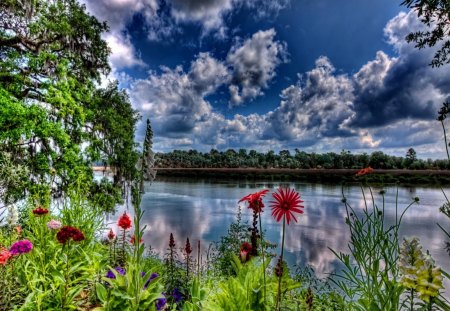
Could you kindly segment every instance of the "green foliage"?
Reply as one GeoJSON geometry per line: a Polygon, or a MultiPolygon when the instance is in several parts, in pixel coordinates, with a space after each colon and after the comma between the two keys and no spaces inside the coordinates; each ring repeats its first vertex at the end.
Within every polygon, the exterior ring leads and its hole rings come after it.
{"type": "Polygon", "coordinates": [[[155,278],[147,283],[152,272],[148,272],[143,275],[139,265],[134,262],[127,267],[126,274],[122,275],[111,269],[115,276],[113,279],[102,277],[103,282],[96,283],[96,295],[103,306],[93,309],[97,311],[129,310],[138,311],[138,310],[147,311],[156,310],[155,303],[157,299],[162,297],[161,292],[163,288],[160,277],[155,278]]]}
{"type": "Polygon", "coordinates": [[[395,207],[396,213],[396,222],[392,225],[388,226],[385,222],[384,192],[380,192],[383,199],[381,209],[376,204],[372,193],[369,187],[371,197],[367,200],[362,188],[365,205],[362,215],[358,215],[356,211],[351,207],[343,193],[343,202],[346,208],[347,215],[346,222],[350,230],[351,238],[349,246],[351,255],[334,252],[337,257],[345,266],[344,270],[332,279],[344,294],[349,310],[399,310],[401,297],[404,289],[399,282],[399,271],[397,263],[399,254],[399,244],[398,231],[404,214],[413,204],[418,202],[418,198],[413,200],[399,216],[397,212],[397,202],[395,207]]]}
{"type": "MultiPolygon", "coordinates": [[[[35,204],[48,205],[51,196],[60,197],[81,174],[85,177],[84,184],[93,191],[103,190],[111,192],[107,187],[94,187],[91,166],[91,162],[102,159],[115,168],[117,176],[115,186],[120,189],[121,183],[132,180],[138,156],[134,150],[134,128],[139,116],[132,108],[127,95],[114,83],[103,89],[94,89],[101,74],[109,72],[107,43],[100,37],[108,27],[89,14],[76,0],[24,1],[8,0],[0,2],[0,102],[0,129],[0,162],[8,162],[7,171],[16,170],[23,174],[9,177],[0,174],[0,200],[10,203],[25,198],[28,194],[35,199],[35,204]],[[29,176],[24,178],[25,171],[29,176]]],[[[114,200],[107,200],[108,207],[118,202],[115,196],[109,196],[114,200]]]]}
{"type": "Polygon", "coordinates": [[[236,218],[236,222],[231,223],[226,236],[221,237],[221,240],[216,244],[215,248],[215,252],[212,254],[213,266],[214,269],[218,275],[229,276],[235,275],[235,270],[230,264],[234,256],[239,253],[240,249],[242,243],[249,240],[248,228],[246,225],[241,223],[241,209],[239,206],[236,218]]]}
{"type": "MultiPolygon", "coordinates": [[[[234,256],[231,263],[236,275],[235,277],[230,277],[220,282],[217,286],[217,291],[207,297],[204,306],[204,310],[256,310],[272,310],[275,300],[276,286],[277,282],[275,278],[271,277],[266,279],[267,292],[266,301],[264,304],[263,290],[264,292],[264,272],[265,267],[261,265],[257,265],[257,261],[253,260],[243,265],[238,258],[234,256]]],[[[286,292],[300,286],[291,280],[284,288],[286,292]]]]}
{"type": "Polygon", "coordinates": [[[329,152],[321,154],[309,153],[296,149],[293,155],[287,150],[281,150],[278,155],[273,151],[262,153],[252,150],[241,149],[237,152],[231,149],[224,151],[218,151],[213,149],[209,152],[199,152],[195,150],[176,150],[166,153],[155,153],[155,166],[161,168],[274,168],[307,169],[319,168],[332,169],[361,169],[370,165],[374,169],[444,169],[448,167],[447,163],[441,164],[442,160],[425,160],[417,158],[417,153],[414,161],[407,161],[405,157],[390,156],[380,151],[376,151],[371,154],[353,154],[349,151],[344,150],[340,153],[329,152]]]}

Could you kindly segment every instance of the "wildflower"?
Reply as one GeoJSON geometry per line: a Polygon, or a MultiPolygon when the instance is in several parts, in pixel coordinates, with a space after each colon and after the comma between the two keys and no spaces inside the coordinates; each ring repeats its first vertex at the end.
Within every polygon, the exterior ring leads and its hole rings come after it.
{"type": "Polygon", "coordinates": [[[185,246],[185,250],[184,248],[186,255],[190,256],[189,255],[192,253],[192,249],[190,243],[189,238],[187,238],[186,244],[185,246]]]}
{"type": "Polygon", "coordinates": [[[258,192],[250,194],[244,197],[237,202],[239,203],[245,200],[248,204],[248,207],[253,210],[257,212],[262,212],[262,207],[263,209],[264,205],[262,201],[262,197],[270,190],[266,189],[265,189],[258,192]]]}
{"type": "Polygon", "coordinates": [[[18,255],[30,252],[32,250],[33,246],[33,244],[28,240],[26,239],[15,242],[12,246],[11,246],[9,251],[11,254],[12,255],[18,255]]]}
{"type": "Polygon", "coordinates": [[[440,267],[435,266],[434,260],[428,255],[426,255],[423,264],[420,268],[417,273],[417,284],[416,289],[418,293],[418,297],[422,300],[428,303],[430,302],[430,298],[439,296],[439,290],[443,288],[443,284],[442,283],[443,279],[442,274],[440,267]]]}
{"type": "Polygon", "coordinates": [[[48,209],[46,209],[42,207],[39,207],[33,210],[32,211],[33,214],[37,216],[39,216],[47,214],[49,212],[48,209]]]}
{"type": "Polygon", "coordinates": [[[375,172],[374,171],[374,169],[369,166],[370,167],[364,168],[360,170],[356,173],[356,176],[361,176],[375,172]]]}
{"type": "Polygon", "coordinates": [[[277,264],[275,268],[275,275],[279,278],[281,278],[283,274],[283,261],[281,255],[278,259],[277,264]]]}
{"type": "Polygon", "coordinates": [[[175,303],[177,303],[181,302],[183,297],[181,292],[180,292],[178,288],[174,288],[174,290],[172,292],[172,296],[173,298],[175,303]]]}
{"type": "Polygon", "coordinates": [[[405,237],[400,248],[399,261],[399,269],[402,276],[400,283],[407,288],[416,289],[417,285],[418,278],[417,273],[419,269],[423,266],[424,262],[424,256],[422,252],[422,247],[419,242],[418,238],[414,237],[409,239],[405,237]]]}
{"type": "Polygon", "coordinates": [[[294,190],[288,188],[284,189],[279,187],[278,191],[272,194],[275,201],[271,201],[272,214],[278,223],[284,215],[286,218],[288,226],[292,217],[296,223],[297,221],[294,212],[301,214],[304,212],[300,209],[305,207],[299,203],[304,202],[300,198],[300,194],[294,190]]]}
{"type": "Polygon", "coordinates": [[[22,232],[22,227],[20,226],[15,226],[14,229],[16,232],[18,236],[20,236],[22,232]]]}
{"type": "MultiPolygon", "coordinates": [[[[144,289],[148,289],[147,288],[152,280],[160,276],[159,275],[158,273],[152,273],[149,278],[144,285],[144,289]]],[[[144,275],[141,276],[143,277],[145,276],[145,274],[143,271],[144,275]]]]}
{"type": "Polygon", "coordinates": [[[170,235],[169,243],[169,247],[172,248],[176,247],[175,246],[175,243],[172,232],[170,235]]]}
{"type": "Polygon", "coordinates": [[[51,220],[47,223],[47,227],[52,230],[56,230],[61,228],[62,227],[62,223],[59,221],[53,219],[51,220]]]}
{"type": "Polygon", "coordinates": [[[114,239],[116,235],[114,233],[112,229],[111,228],[108,234],[108,238],[109,240],[113,240],[114,239]]]}
{"type": "MultiPolygon", "coordinates": [[[[116,278],[116,274],[111,270],[109,270],[106,275],[107,278],[114,279],[116,278]]],[[[119,275],[125,275],[126,273],[126,272],[123,268],[119,267],[114,268],[119,275]]]]}
{"type": "Polygon", "coordinates": [[[7,216],[6,221],[9,226],[13,226],[17,224],[18,222],[18,212],[17,208],[15,204],[13,204],[8,207],[8,212],[7,216]]]}
{"type": "Polygon", "coordinates": [[[156,307],[157,311],[159,311],[163,310],[167,302],[167,300],[163,294],[164,297],[160,298],[159,297],[156,301],[156,307]]]}
{"type": "MultiPolygon", "coordinates": [[[[135,235],[133,234],[130,239],[130,242],[133,246],[135,243],[135,235]]],[[[140,245],[143,241],[142,237],[140,240],[139,238],[139,243],[140,245]]]]}
{"type": "Polygon", "coordinates": [[[63,244],[64,244],[71,239],[74,241],[81,241],[85,239],[85,237],[83,233],[77,228],[70,226],[63,226],[58,232],[56,237],[58,241],[59,242],[63,244]]]}
{"type": "Polygon", "coordinates": [[[250,258],[250,254],[252,250],[252,246],[250,243],[246,242],[245,242],[241,245],[240,250],[240,256],[241,262],[247,262],[250,258]]]}
{"type": "Polygon", "coordinates": [[[118,222],[118,226],[125,230],[130,229],[131,227],[131,219],[127,214],[125,211],[124,214],[119,218],[118,222]]]}
{"type": "Polygon", "coordinates": [[[7,262],[9,258],[10,258],[12,254],[6,249],[2,247],[1,249],[0,247],[0,264],[4,266],[7,262]]]}

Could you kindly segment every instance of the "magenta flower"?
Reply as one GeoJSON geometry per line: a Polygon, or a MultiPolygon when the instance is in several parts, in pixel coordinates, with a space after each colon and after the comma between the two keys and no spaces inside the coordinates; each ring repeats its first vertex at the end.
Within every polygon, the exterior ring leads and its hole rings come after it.
{"type": "Polygon", "coordinates": [[[18,255],[30,252],[32,250],[33,246],[33,245],[29,240],[25,239],[16,242],[12,245],[9,251],[10,251],[11,255],[18,255]]]}

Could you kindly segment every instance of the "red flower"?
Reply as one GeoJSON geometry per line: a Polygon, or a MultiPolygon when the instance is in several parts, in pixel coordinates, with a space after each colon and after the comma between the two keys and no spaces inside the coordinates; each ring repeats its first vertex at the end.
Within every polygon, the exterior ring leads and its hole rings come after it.
{"type": "Polygon", "coordinates": [[[6,265],[7,262],[10,257],[12,256],[10,252],[6,249],[2,247],[1,249],[0,247],[0,265],[6,265]]]}
{"type": "Polygon", "coordinates": [[[56,236],[58,241],[63,244],[67,242],[67,241],[71,239],[74,241],[81,241],[85,239],[85,237],[83,233],[77,228],[70,226],[63,226],[59,231],[56,236]]]}
{"type": "Polygon", "coordinates": [[[266,189],[265,189],[258,192],[250,194],[244,197],[237,202],[239,203],[243,201],[245,201],[249,203],[248,207],[252,209],[257,212],[261,212],[264,205],[262,201],[262,197],[270,190],[266,189]]]}
{"type": "Polygon", "coordinates": [[[124,211],[124,214],[119,218],[118,222],[118,226],[125,230],[130,229],[131,227],[131,219],[124,211]]]}
{"type": "Polygon", "coordinates": [[[47,214],[49,212],[48,209],[46,209],[42,207],[39,207],[33,210],[32,211],[33,214],[39,216],[47,214]]]}
{"type": "Polygon", "coordinates": [[[292,217],[296,223],[297,221],[294,212],[302,214],[304,212],[300,209],[305,207],[299,203],[304,202],[300,198],[300,194],[293,189],[288,188],[284,189],[280,187],[277,192],[273,193],[272,195],[275,201],[271,201],[272,214],[278,223],[285,214],[288,226],[292,217]]]}
{"type": "Polygon", "coordinates": [[[112,229],[111,228],[108,234],[108,238],[109,240],[113,240],[115,237],[115,235],[112,229]]]}
{"type": "MultiPolygon", "coordinates": [[[[131,236],[130,243],[134,245],[135,243],[135,235],[134,234],[131,236]]],[[[139,244],[143,242],[143,241],[141,238],[139,241],[139,244]]]]}
{"type": "Polygon", "coordinates": [[[240,250],[240,256],[241,262],[247,262],[250,258],[250,254],[252,250],[252,246],[250,243],[246,242],[245,242],[241,245],[240,250]]]}
{"type": "Polygon", "coordinates": [[[356,173],[356,176],[360,176],[368,174],[373,173],[374,169],[369,166],[370,167],[364,168],[360,170],[356,173]]]}

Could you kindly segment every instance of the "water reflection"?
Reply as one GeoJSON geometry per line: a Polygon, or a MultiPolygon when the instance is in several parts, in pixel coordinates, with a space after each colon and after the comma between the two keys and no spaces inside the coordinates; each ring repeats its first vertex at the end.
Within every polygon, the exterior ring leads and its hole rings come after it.
{"type": "MultiPolygon", "coordinates": [[[[147,227],[144,237],[145,242],[161,255],[166,252],[170,233],[173,233],[178,248],[182,248],[188,236],[192,245],[196,245],[200,239],[205,253],[209,243],[220,240],[221,236],[226,235],[229,225],[235,220],[238,200],[245,195],[263,188],[275,189],[279,184],[263,182],[251,183],[238,182],[232,183],[184,182],[156,181],[149,187],[143,198],[142,207],[145,212],[143,222],[147,227]]],[[[292,185],[301,193],[306,212],[299,217],[299,221],[288,226],[285,240],[287,261],[292,265],[311,265],[319,276],[324,276],[339,268],[339,264],[330,248],[338,252],[348,252],[349,232],[345,224],[346,211],[342,202],[341,186],[298,183],[292,185]]],[[[443,204],[445,199],[440,189],[428,188],[398,188],[398,197],[397,218],[416,196],[420,197],[420,204],[413,204],[404,217],[400,235],[420,237],[424,249],[428,249],[436,262],[446,270],[450,270],[449,258],[444,249],[445,234],[436,226],[438,222],[445,228],[450,228],[450,221],[439,213],[438,208],[443,204]]],[[[365,206],[364,193],[370,208],[372,202],[370,189],[362,189],[358,186],[349,186],[342,190],[350,205],[360,214],[365,206]]],[[[270,214],[269,202],[271,195],[265,197],[266,210],[263,214],[263,227],[269,240],[274,243],[281,243],[281,225],[273,220],[270,214]]],[[[396,207],[397,187],[386,187],[385,192],[385,213],[388,225],[394,223],[396,218],[396,207]]],[[[378,188],[371,188],[375,203],[382,210],[383,201],[378,188]]],[[[245,208],[242,215],[243,221],[251,222],[251,212],[245,208]]]]}

